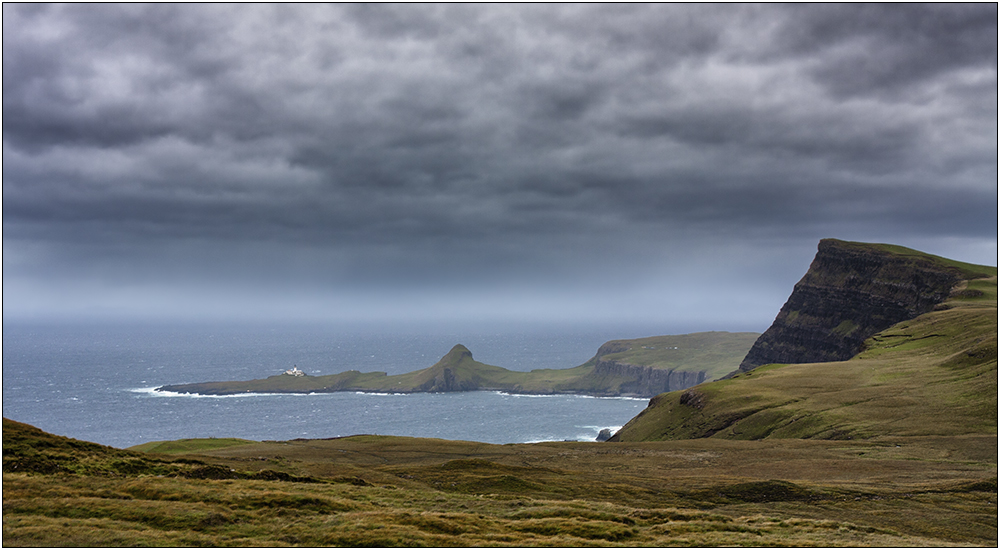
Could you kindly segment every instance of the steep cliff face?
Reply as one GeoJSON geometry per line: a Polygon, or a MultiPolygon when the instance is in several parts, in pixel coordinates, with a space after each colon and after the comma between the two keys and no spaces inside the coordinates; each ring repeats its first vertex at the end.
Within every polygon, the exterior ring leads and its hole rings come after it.
{"type": "Polygon", "coordinates": [[[739,364],[759,335],[754,333],[703,332],[688,334],[649,337],[625,340],[613,340],[601,345],[595,356],[583,366],[593,365],[593,370],[587,373],[586,380],[577,381],[578,385],[585,382],[591,387],[612,388],[614,392],[624,395],[651,397],[660,393],[685,389],[703,382],[721,377],[737,368],[739,364]]]}
{"type": "Polygon", "coordinates": [[[900,247],[824,239],[819,243],[818,252],[804,277],[798,282],[769,329],[759,337],[739,366],[739,371],[748,371],[758,366],[771,363],[814,363],[846,360],[860,352],[864,341],[878,332],[927,312],[946,299],[958,282],[978,275],[968,271],[966,265],[900,247]]]}
{"type": "Polygon", "coordinates": [[[597,359],[593,375],[599,378],[610,377],[627,379],[618,386],[620,393],[629,395],[650,396],[665,392],[685,389],[703,382],[709,378],[706,371],[686,371],[657,369],[647,366],[637,365],[611,360],[597,359]]]}

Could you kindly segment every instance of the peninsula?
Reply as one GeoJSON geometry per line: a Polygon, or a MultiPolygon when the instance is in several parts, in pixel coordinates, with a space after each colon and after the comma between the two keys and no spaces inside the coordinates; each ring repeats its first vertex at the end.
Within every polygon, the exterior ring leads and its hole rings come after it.
{"type": "Polygon", "coordinates": [[[664,392],[680,390],[720,377],[735,369],[759,336],[755,333],[704,332],[691,334],[660,336],[628,340],[613,340],[602,345],[592,359],[574,368],[558,369],[537,369],[526,373],[477,362],[469,349],[460,344],[456,345],[435,364],[427,368],[403,374],[389,376],[384,372],[361,372],[354,370],[324,376],[295,376],[285,373],[258,380],[209,382],[161,386],[157,391],[213,395],[230,395],[244,393],[316,393],[348,391],[407,393],[430,392],[495,391],[528,394],[580,394],[584,395],[650,397],[664,392]]]}

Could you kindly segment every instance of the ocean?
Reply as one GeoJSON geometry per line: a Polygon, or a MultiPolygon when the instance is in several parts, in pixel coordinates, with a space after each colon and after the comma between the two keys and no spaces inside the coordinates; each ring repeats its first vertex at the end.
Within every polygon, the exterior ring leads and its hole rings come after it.
{"type": "Polygon", "coordinates": [[[214,397],[154,392],[154,388],[167,384],[263,378],[296,366],[309,374],[331,374],[353,369],[397,374],[428,367],[459,343],[466,345],[478,361],[520,371],[542,368],[570,368],[586,362],[606,340],[672,333],[655,325],[555,326],[514,324],[492,325],[234,324],[19,323],[3,322],[3,416],[30,424],[49,432],[121,448],[151,441],[187,438],[232,437],[260,440],[339,437],[357,434],[394,435],[476,441],[501,444],[562,440],[594,440],[602,428],[617,429],[647,406],[648,399],[572,396],[529,396],[490,392],[422,394],[368,394],[352,392],[301,395],[267,394],[214,397]]]}

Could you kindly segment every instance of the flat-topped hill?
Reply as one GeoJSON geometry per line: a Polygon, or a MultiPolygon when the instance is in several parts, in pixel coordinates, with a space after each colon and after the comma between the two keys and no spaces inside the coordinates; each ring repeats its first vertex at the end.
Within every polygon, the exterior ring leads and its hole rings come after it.
{"type": "Polygon", "coordinates": [[[811,343],[820,342],[818,355],[824,362],[773,363],[742,371],[730,378],[655,397],[648,408],[622,428],[611,441],[645,441],[712,437],[734,439],[792,438],[853,439],[892,435],[997,434],[997,268],[959,263],[896,247],[824,241],[825,248],[793,293],[803,299],[789,299],[772,329],[760,337],[770,345],[752,352],[783,357],[801,347],[808,358],[811,343]],[[871,303],[887,309],[925,311],[869,335],[847,360],[829,361],[826,344],[834,342],[840,350],[851,344],[846,330],[839,341],[823,336],[823,332],[854,318],[858,331],[876,317],[871,303]],[[871,280],[862,278],[859,266],[869,265],[871,280]],[[886,305],[890,295],[898,296],[894,304],[886,305]],[[833,318],[816,317],[826,310],[833,318]],[[885,254],[899,254],[898,258],[884,258],[885,254]],[[833,272],[823,271],[832,262],[833,272]]]}
{"type": "Polygon", "coordinates": [[[657,336],[625,340],[612,340],[601,346],[595,356],[579,368],[582,373],[577,378],[569,380],[557,388],[603,388],[636,395],[649,396],[685,388],[720,377],[732,371],[759,335],[755,333],[702,332],[689,334],[657,336]]]}
{"type": "Polygon", "coordinates": [[[302,393],[348,391],[390,392],[397,393],[473,391],[504,391],[529,394],[581,394],[603,396],[626,396],[651,397],[662,392],[683,389],[733,371],[759,334],[753,333],[706,332],[684,335],[661,336],[631,340],[615,340],[602,345],[593,359],[580,366],[566,369],[538,369],[528,372],[514,371],[476,361],[468,348],[458,343],[433,366],[408,373],[390,376],[383,372],[362,373],[354,370],[332,375],[308,376],[277,375],[258,380],[213,382],[162,386],[160,391],[214,395],[228,395],[242,393],[302,393]]]}

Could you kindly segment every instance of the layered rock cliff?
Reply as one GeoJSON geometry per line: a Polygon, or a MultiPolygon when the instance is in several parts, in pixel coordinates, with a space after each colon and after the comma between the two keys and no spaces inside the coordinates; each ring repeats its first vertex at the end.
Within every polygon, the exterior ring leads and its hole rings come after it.
{"type": "Polygon", "coordinates": [[[647,366],[635,365],[613,361],[599,361],[595,364],[594,376],[612,376],[629,379],[619,386],[621,394],[644,396],[650,396],[665,392],[685,389],[703,382],[708,379],[708,374],[704,371],[686,371],[657,369],[647,366]]]}
{"type": "MultiPolygon", "coordinates": [[[[702,369],[698,371],[654,368],[650,366],[632,364],[615,360],[605,360],[599,352],[594,367],[593,376],[600,379],[609,378],[616,378],[624,380],[618,387],[620,394],[643,396],[652,396],[660,393],[684,389],[698,384],[708,379],[708,373],[702,369]]],[[[612,351],[605,354],[616,353],[612,351]]]]}
{"type": "Polygon", "coordinates": [[[932,310],[938,304],[946,300],[957,283],[977,276],[968,266],[901,247],[825,239],[820,241],[817,254],[804,277],[797,283],[769,329],[759,337],[739,366],[739,371],[748,371],[758,366],[773,363],[809,363],[847,360],[860,352],[864,341],[878,332],[932,310]]]}

